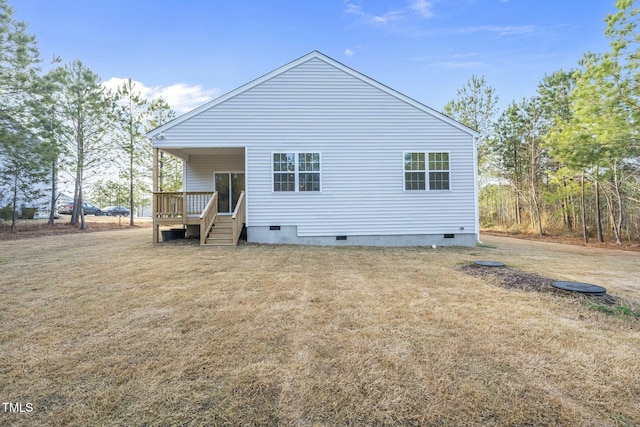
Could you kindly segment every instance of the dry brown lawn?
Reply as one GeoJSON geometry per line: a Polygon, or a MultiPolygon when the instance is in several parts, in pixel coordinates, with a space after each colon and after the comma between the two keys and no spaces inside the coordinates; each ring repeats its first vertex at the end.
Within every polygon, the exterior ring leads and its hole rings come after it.
{"type": "Polygon", "coordinates": [[[201,247],[184,243],[152,245],[149,228],[0,241],[0,379],[0,400],[33,404],[33,412],[13,414],[0,410],[1,425],[79,426],[256,425],[535,425],[640,426],[640,320],[608,315],[586,306],[583,300],[554,292],[530,292],[498,286],[490,277],[478,278],[464,273],[461,266],[476,259],[498,259],[519,270],[555,278],[596,283],[638,308],[640,297],[640,256],[636,253],[486,236],[485,243],[494,247],[460,248],[335,248],[251,245],[229,248],[201,247]]]}

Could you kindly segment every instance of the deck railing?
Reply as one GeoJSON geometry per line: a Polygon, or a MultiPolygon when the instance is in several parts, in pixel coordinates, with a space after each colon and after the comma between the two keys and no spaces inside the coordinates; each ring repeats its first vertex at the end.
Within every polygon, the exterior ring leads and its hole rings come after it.
{"type": "Polygon", "coordinates": [[[158,192],[154,194],[156,210],[154,213],[154,218],[186,218],[191,215],[198,216],[202,213],[215,192],[158,192]]]}
{"type": "Polygon", "coordinates": [[[239,238],[242,231],[243,224],[245,223],[246,209],[245,194],[243,190],[240,195],[232,216],[233,230],[233,234],[234,244],[237,244],[239,238]]]}
{"type": "MultiPolygon", "coordinates": [[[[158,192],[153,194],[155,203],[154,226],[161,224],[173,224],[176,220],[188,225],[187,218],[191,217],[200,223],[200,243],[205,244],[209,233],[214,225],[217,216],[218,202],[218,192],[158,192]]],[[[246,202],[245,193],[241,192],[232,215],[232,233],[233,243],[237,244],[244,224],[246,220],[246,202]]]]}
{"type": "Polygon", "coordinates": [[[217,197],[218,193],[215,192],[200,215],[200,244],[203,245],[206,243],[206,239],[210,231],[214,224],[217,215],[218,203],[217,197]]]}

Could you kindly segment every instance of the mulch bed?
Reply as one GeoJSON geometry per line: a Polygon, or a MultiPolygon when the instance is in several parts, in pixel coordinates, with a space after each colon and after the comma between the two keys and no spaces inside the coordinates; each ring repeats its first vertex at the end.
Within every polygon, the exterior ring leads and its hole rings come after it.
{"type": "Polygon", "coordinates": [[[461,267],[462,271],[474,277],[494,279],[501,286],[508,289],[514,289],[537,292],[546,292],[553,293],[565,296],[571,296],[583,298],[587,298],[591,301],[609,305],[614,305],[620,300],[613,295],[607,294],[600,296],[590,296],[574,292],[562,291],[551,286],[551,283],[556,280],[548,277],[516,270],[507,266],[503,267],[489,267],[473,264],[466,264],[461,267]]]}

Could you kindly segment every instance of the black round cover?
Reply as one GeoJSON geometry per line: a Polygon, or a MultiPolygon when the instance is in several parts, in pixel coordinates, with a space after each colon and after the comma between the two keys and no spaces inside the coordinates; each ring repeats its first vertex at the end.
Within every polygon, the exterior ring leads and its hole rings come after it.
{"type": "Polygon", "coordinates": [[[592,295],[603,295],[606,293],[606,289],[603,287],[591,284],[583,283],[579,282],[565,281],[552,281],[552,286],[563,290],[572,291],[592,295]]]}
{"type": "Polygon", "coordinates": [[[506,265],[503,263],[498,261],[480,260],[478,261],[474,261],[474,264],[483,266],[492,267],[503,267],[506,265]]]}

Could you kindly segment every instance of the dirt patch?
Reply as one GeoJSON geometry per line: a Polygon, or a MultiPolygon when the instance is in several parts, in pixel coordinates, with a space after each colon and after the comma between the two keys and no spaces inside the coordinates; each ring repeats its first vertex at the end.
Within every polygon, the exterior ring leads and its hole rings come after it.
{"type": "Polygon", "coordinates": [[[0,221],[0,240],[14,240],[46,236],[93,232],[126,229],[150,228],[152,224],[149,218],[136,218],[134,227],[130,226],[128,218],[100,217],[90,217],[85,221],[86,229],[81,231],[77,226],[69,224],[69,217],[63,217],[59,219],[51,226],[47,224],[47,220],[19,220],[14,233],[10,233],[10,222],[4,222],[0,221]]]}
{"type": "Polygon", "coordinates": [[[587,298],[591,301],[608,305],[613,305],[622,301],[613,295],[607,294],[600,296],[589,296],[573,292],[562,291],[551,286],[551,283],[556,280],[545,276],[525,272],[513,269],[507,266],[503,267],[490,267],[473,264],[466,264],[461,267],[462,271],[474,277],[487,278],[495,279],[502,287],[510,289],[518,289],[526,291],[554,293],[558,295],[582,298],[587,298]]]}
{"type": "Polygon", "coordinates": [[[640,252],[640,242],[624,242],[620,245],[618,245],[614,242],[609,242],[607,241],[600,243],[595,240],[591,239],[588,244],[584,243],[582,236],[545,235],[541,236],[534,234],[511,233],[492,230],[481,230],[481,234],[503,237],[503,236],[526,240],[536,241],[550,243],[559,243],[592,248],[613,249],[637,252],[640,252]]]}

